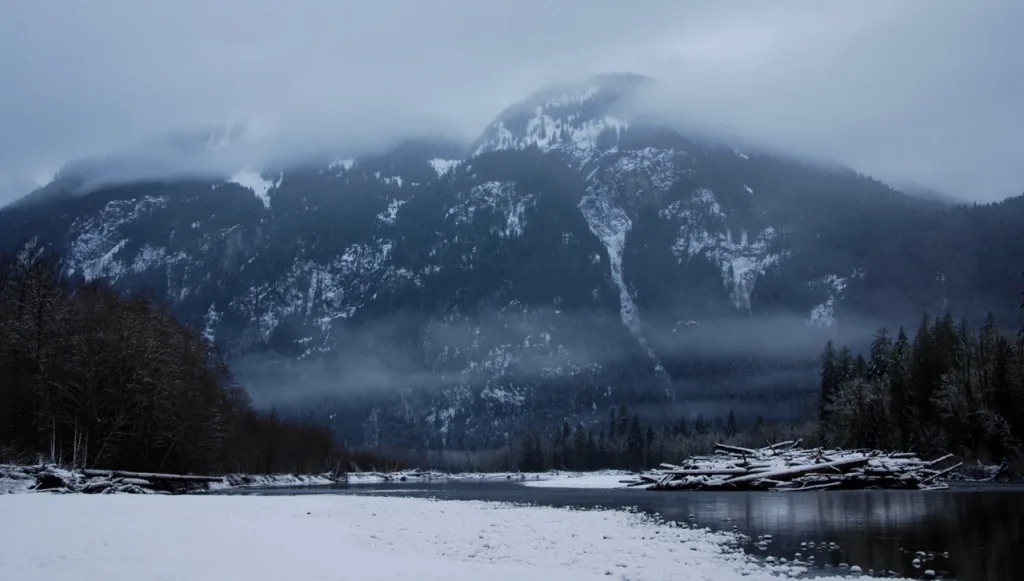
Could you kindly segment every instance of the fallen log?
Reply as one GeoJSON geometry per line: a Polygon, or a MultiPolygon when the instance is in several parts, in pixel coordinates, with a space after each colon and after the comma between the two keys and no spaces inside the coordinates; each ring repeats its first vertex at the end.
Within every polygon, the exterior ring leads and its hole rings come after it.
{"type": "Polygon", "coordinates": [[[768,472],[760,472],[732,478],[727,481],[730,485],[742,484],[746,482],[753,482],[759,480],[777,480],[781,478],[789,479],[798,476],[825,469],[834,469],[839,470],[865,464],[868,462],[868,458],[851,458],[822,464],[812,464],[799,466],[792,468],[768,472]]]}
{"type": "Polygon", "coordinates": [[[83,469],[82,472],[85,476],[92,477],[123,478],[131,478],[152,481],[156,480],[163,481],[192,482],[198,483],[202,482],[206,483],[211,482],[224,482],[223,477],[217,476],[186,475],[178,474],[168,474],[112,470],[90,469],[83,469]]]}
{"type": "Polygon", "coordinates": [[[738,454],[744,455],[748,455],[753,456],[757,454],[757,450],[735,446],[727,445],[719,443],[715,443],[715,448],[721,450],[738,454]]]}

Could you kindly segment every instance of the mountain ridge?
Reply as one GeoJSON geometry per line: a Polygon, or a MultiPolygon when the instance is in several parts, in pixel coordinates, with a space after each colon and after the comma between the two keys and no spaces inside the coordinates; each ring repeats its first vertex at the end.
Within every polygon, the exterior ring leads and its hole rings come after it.
{"type": "Polygon", "coordinates": [[[573,83],[562,100],[544,90],[499,114],[464,154],[428,139],[405,143],[378,154],[264,170],[246,169],[227,177],[130,183],[105,187],[87,195],[0,209],[8,228],[0,234],[0,248],[18,249],[29,239],[64,253],[68,274],[88,280],[103,278],[124,292],[147,288],[227,353],[241,382],[264,404],[314,409],[349,441],[441,448],[500,446],[538,425],[599,417],[619,402],[650,409],[650,413],[711,416],[728,408],[749,419],[758,413],[797,416],[811,405],[816,354],[827,337],[866,342],[879,323],[913,323],[922,311],[951,308],[972,318],[1018,292],[1012,281],[1001,288],[998,262],[1024,247],[1021,237],[1000,224],[1021,210],[1011,203],[1002,210],[954,208],[904,195],[852,170],[818,167],[764,153],[697,141],[676,131],[616,117],[623,79],[611,76],[611,94],[573,83]],[[966,267],[985,248],[998,248],[1000,256],[966,267]]]}

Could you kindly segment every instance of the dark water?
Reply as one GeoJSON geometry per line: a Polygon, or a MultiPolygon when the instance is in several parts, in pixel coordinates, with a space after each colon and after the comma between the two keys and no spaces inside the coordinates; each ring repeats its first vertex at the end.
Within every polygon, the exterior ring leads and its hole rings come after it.
{"type": "Polygon", "coordinates": [[[809,566],[818,573],[850,573],[841,564],[855,565],[879,577],[892,571],[904,577],[923,578],[930,569],[940,578],[964,581],[1024,581],[1024,486],[977,485],[962,484],[946,491],[841,491],[793,493],[775,492],[664,492],[621,490],[534,488],[506,482],[447,482],[364,485],[347,485],[231,491],[230,494],[384,494],[452,500],[484,500],[580,508],[634,508],[672,520],[718,530],[735,531],[751,537],[744,549],[760,556],[780,559],[810,561],[809,566]],[[763,535],[771,535],[771,542],[759,546],[757,540],[763,535]]]}

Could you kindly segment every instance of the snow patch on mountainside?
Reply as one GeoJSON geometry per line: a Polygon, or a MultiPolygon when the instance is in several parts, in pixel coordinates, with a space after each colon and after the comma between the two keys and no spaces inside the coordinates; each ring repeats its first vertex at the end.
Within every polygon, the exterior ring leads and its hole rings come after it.
{"type": "Polygon", "coordinates": [[[620,314],[625,325],[636,335],[640,334],[639,316],[632,294],[625,283],[622,268],[626,237],[632,226],[632,222],[624,210],[612,204],[608,198],[592,192],[584,196],[579,206],[591,230],[604,245],[608,254],[612,279],[619,291],[620,299],[620,314]]]}
{"type": "Polygon", "coordinates": [[[130,269],[133,273],[141,273],[158,266],[164,263],[167,257],[165,248],[161,247],[154,247],[147,244],[142,247],[132,262],[130,269]]]}
{"type": "Polygon", "coordinates": [[[207,341],[214,342],[215,340],[215,328],[224,314],[216,311],[214,304],[211,303],[204,316],[204,329],[202,335],[207,341]]]}
{"type": "MultiPolygon", "coordinates": [[[[88,281],[103,277],[115,281],[129,270],[128,266],[117,258],[129,240],[122,232],[122,228],[140,218],[166,206],[169,200],[165,197],[145,197],[140,199],[114,200],[109,202],[97,213],[76,219],[69,230],[68,256],[70,267],[70,274],[80,274],[88,281]]],[[[135,263],[130,269],[135,270],[135,263]]]]}
{"type": "Polygon", "coordinates": [[[470,189],[460,202],[448,210],[446,217],[454,220],[456,224],[470,224],[482,210],[496,212],[504,218],[504,225],[494,232],[503,238],[517,238],[522,236],[526,225],[526,210],[534,204],[534,196],[518,193],[514,182],[496,182],[492,181],[481,184],[470,189]]]}
{"type": "Polygon", "coordinates": [[[664,194],[680,176],[679,161],[685,154],[670,150],[649,148],[613,153],[587,176],[587,191],[579,206],[591,230],[604,245],[608,253],[612,278],[619,290],[622,320],[638,339],[642,339],[637,309],[630,290],[623,279],[622,263],[627,235],[633,226],[628,214],[615,200],[620,199],[624,203],[631,203],[638,197],[649,195],[656,196],[664,194]]]}
{"type": "Polygon", "coordinates": [[[399,209],[405,204],[407,200],[402,200],[392,199],[389,203],[387,210],[377,215],[376,219],[379,223],[389,225],[394,225],[397,219],[399,209]]]}
{"type": "Polygon", "coordinates": [[[581,166],[592,158],[598,147],[599,139],[607,132],[615,137],[609,147],[617,146],[621,132],[630,125],[627,121],[611,116],[606,116],[594,119],[581,119],[573,115],[564,118],[556,117],[546,114],[543,107],[538,107],[534,116],[526,122],[525,132],[521,133],[513,132],[504,121],[498,121],[489,128],[485,139],[478,147],[474,155],[490,151],[510,149],[524,149],[534,146],[544,152],[561,151],[567,154],[581,166]]]}
{"type": "Polygon", "coordinates": [[[595,180],[596,170],[588,178],[591,187],[604,189],[610,197],[616,195],[621,196],[630,191],[635,197],[647,194],[658,196],[667,192],[683,173],[682,163],[686,157],[686,153],[674,150],[647,147],[639,150],[622,151],[615,155],[614,160],[600,169],[600,179],[595,180]]]}
{"type": "Polygon", "coordinates": [[[270,209],[270,202],[269,191],[273,188],[279,187],[283,178],[283,174],[279,175],[276,180],[269,180],[265,178],[257,171],[247,170],[234,174],[228,181],[249,189],[263,202],[265,208],[270,209]]]}
{"type": "Polygon", "coordinates": [[[336,160],[332,162],[328,165],[328,170],[337,170],[341,169],[345,171],[349,171],[355,163],[354,159],[348,158],[350,159],[342,159],[336,160]]]}
{"type": "Polygon", "coordinates": [[[461,163],[461,160],[454,160],[435,158],[428,161],[428,162],[435,171],[439,178],[443,176],[461,163]]]}
{"type": "Polygon", "coordinates": [[[770,251],[776,236],[774,228],[768,227],[752,235],[745,231],[734,232],[729,227],[726,215],[713,192],[704,187],[693,192],[691,198],[674,202],[658,213],[663,219],[672,220],[679,224],[679,233],[672,247],[673,252],[681,262],[696,256],[701,256],[712,261],[720,268],[723,282],[735,307],[740,310],[749,311],[751,294],[757,277],[761,275],[780,260],[781,255],[770,251]]]}
{"type": "Polygon", "coordinates": [[[808,285],[813,289],[819,289],[823,287],[827,296],[825,301],[813,307],[809,316],[808,327],[832,328],[836,327],[835,308],[836,300],[841,297],[847,285],[847,278],[838,276],[834,274],[830,274],[817,281],[813,281],[808,285]]]}
{"type": "Polygon", "coordinates": [[[391,240],[376,238],[367,243],[353,244],[329,264],[320,264],[310,260],[297,260],[286,274],[271,283],[265,283],[252,287],[231,303],[232,308],[246,317],[258,330],[260,337],[265,341],[282,321],[293,315],[317,325],[324,338],[328,337],[333,321],[349,318],[381,289],[384,275],[388,269],[388,262],[393,245],[391,240]]]}
{"type": "Polygon", "coordinates": [[[566,154],[580,168],[604,152],[617,151],[622,131],[629,128],[630,122],[613,113],[612,106],[627,87],[602,86],[599,82],[579,85],[550,88],[508,110],[486,129],[473,155],[477,155],[490,151],[536,147],[543,152],[557,151],[566,154]]]}

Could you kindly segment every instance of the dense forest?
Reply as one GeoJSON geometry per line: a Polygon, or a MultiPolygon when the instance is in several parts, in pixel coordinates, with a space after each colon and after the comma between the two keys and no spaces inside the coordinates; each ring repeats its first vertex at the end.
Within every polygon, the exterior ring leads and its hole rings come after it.
{"type": "Polygon", "coordinates": [[[373,457],[352,454],[338,444],[330,431],[308,420],[288,419],[255,411],[213,345],[177,321],[168,308],[144,295],[122,296],[102,282],[85,283],[64,278],[59,258],[42,253],[22,255],[0,255],[0,461],[48,461],[74,467],[105,468],[165,472],[224,473],[309,472],[373,467],[373,457]]]}
{"type": "Polygon", "coordinates": [[[673,423],[647,423],[623,405],[612,411],[607,421],[591,426],[564,424],[561,429],[525,435],[509,455],[512,466],[527,471],[555,469],[579,470],[609,468],[640,470],[711,450],[716,441],[752,447],[779,440],[802,439],[806,445],[915,451],[929,457],[951,452],[965,460],[1006,466],[1011,473],[1020,474],[1024,460],[1024,327],[1014,335],[1001,331],[994,316],[989,315],[980,330],[973,331],[964,320],[957,324],[949,313],[935,321],[925,315],[912,339],[901,327],[894,339],[884,327],[877,332],[866,357],[828,341],[821,357],[819,417],[802,424],[757,421],[752,425],[739,425],[732,410],[726,416],[707,419],[699,415],[689,421],[685,415],[673,423]]]}
{"type": "Polygon", "coordinates": [[[979,330],[972,330],[965,321],[957,324],[949,313],[933,321],[925,315],[912,339],[900,328],[894,340],[884,328],[875,335],[868,356],[854,355],[849,348],[827,344],[821,358],[820,436],[827,443],[838,446],[915,450],[927,456],[951,451],[964,459],[1018,466],[1024,459],[1024,328],[1015,336],[1001,331],[994,316],[989,316],[979,330]]]}
{"type": "Polygon", "coordinates": [[[645,419],[626,405],[620,404],[609,410],[607,419],[603,421],[571,424],[567,421],[557,428],[530,430],[515,438],[505,448],[487,451],[468,452],[428,453],[409,456],[410,463],[431,468],[454,471],[493,471],[516,470],[527,472],[554,470],[584,470],[614,469],[642,471],[664,462],[677,462],[688,456],[710,451],[717,442],[727,442],[741,446],[758,447],[770,442],[794,439],[801,439],[812,444],[817,442],[817,422],[812,420],[794,423],[766,421],[759,417],[744,425],[732,410],[725,415],[706,418],[701,414],[694,415],[682,414],[674,421],[645,419]]]}
{"type": "Polygon", "coordinates": [[[519,468],[524,471],[540,471],[550,469],[586,470],[613,468],[637,471],[645,470],[664,462],[677,462],[688,456],[709,451],[716,442],[730,442],[750,446],[759,446],[771,441],[814,436],[808,425],[765,422],[759,419],[754,424],[741,429],[732,410],[725,417],[709,420],[698,414],[691,422],[684,415],[677,422],[656,424],[643,422],[638,414],[630,413],[625,404],[610,412],[608,420],[590,428],[580,425],[572,428],[567,424],[547,435],[526,436],[520,445],[519,468]]]}

